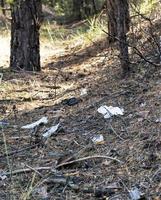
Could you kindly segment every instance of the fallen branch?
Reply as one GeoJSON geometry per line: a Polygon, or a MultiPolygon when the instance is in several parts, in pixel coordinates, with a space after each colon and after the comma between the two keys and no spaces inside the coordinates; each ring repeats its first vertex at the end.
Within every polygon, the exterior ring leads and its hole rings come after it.
{"type": "Polygon", "coordinates": [[[108,186],[104,188],[99,188],[91,187],[87,185],[88,186],[82,186],[79,184],[75,184],[72,180],[71,178],[62,176],[54,176],[52,177],[47,179],[43,181],[43,183],[52,184],[60,184],[66,187],[67,186],[68,186],[72,189],[80,192],[87,193],[93,193],[95,197],[111,196],[113,194],[120,189],[122,188],[116,186],[114,187],[109,186],[108,188],[108,186]]]}
{"type": "Polygon", "coordinates": [[[98,158],[109,159],[115,161],[116,161],[122,164],[123,162],[117,159],[112,157],[99,155],[94,155],[96,156],[91,156],[85,157],[78,159],[67,162],[62,163],[56,166],[56,169],[67,165],[73,164],[77,162],[81,162],[86,160],[98,158]]]}
{"type": "Polygon", "coordinates": [[[88,152],[92,149],[93,149],[93,147],[90,143],[90,145],[88,145],[81,149],[77,152],[71,155],[71,154],[68,156],[61,156],[58,160],[57,165],[62,165],[60,164],[65,163],[75,160],[79,159],[77,158],[84,156],[81,154],[85,154],[83,153],[88,152]]]}
{"type": "MultiPolygon", "coordinates": [[[[29,172],[33,171],[37,173],[38,172],[44,170],[50,170],[53,168],[51,167],[38,167],[34,168],[30,167],[30,168],[19,169],[14,171],[9,172],[5,172],[0,175],[4,175],[7,176],[17,174],[28,172],[29,172]]],[[[39,173],[38,173],[39,175],[41,174],[39,173]]]]}
{"type": "Polygon", "coordinates": [[[25,166],[27,167],[38,174],[40,177],[44,177],[43,176],[37,169],[30,166],[26,164],[25,166]]]}

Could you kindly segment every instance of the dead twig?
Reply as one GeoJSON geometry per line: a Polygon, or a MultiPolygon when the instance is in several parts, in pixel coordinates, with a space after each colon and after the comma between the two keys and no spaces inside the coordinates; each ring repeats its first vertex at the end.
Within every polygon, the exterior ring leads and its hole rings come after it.
{"type": "Polygon", "coordinates": [[[10,175],[19,174],[27,172],[35,171],[37,174],[37,171],[40,176],[40,173],[38,171],[46,170],[50,170],[53,168],[51,167],[38,167],[34,168],[30,167],[31,168],[27,168],[15,170],[11,172],[6,172],[2,173],[2,175],[9,176],[10,175]]]}
{"type": "Polygon", "coordinates": [[[115,161],[117,161],[119,163],[123,164],[123,162],[115,158],[108,156],[98,155],[94,155],[96,156],[90,156],[81,158],[67,162],[62,163],[56,166],[56,169],[67,165],[73,164],[79,162],[85,161],[86,160],[99,158],[108,159],[115,161]]]}
{"type": "Polygon", "coordinates": [[[156,176],[161,172],[161,168],[159,168],[153,175],[150,180],[152,181],[155,177],[156,176]]]}
{"type": "Polygon", "coordinates": [[[110,128],[115,135],[120,139],[124,141],[124,139],[118,134],[117,133],[111,124],[110,122],[109,124],[110,128]]]}
{"type": "Polygon", "coordinates": [[[26,164],[25,166],[27,167],[38,174],[40,177],[44,177],[43,176],[37,169],[30,166],[26,164]]]}

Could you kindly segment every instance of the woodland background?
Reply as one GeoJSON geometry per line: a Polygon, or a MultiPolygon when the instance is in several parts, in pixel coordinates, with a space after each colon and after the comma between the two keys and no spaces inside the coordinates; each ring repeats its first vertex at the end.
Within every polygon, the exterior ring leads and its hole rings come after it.
{"type": "Polygon", "coordinates": [[[73,0],[37,1],[32,0],[24,1],[17,0],[13,1],[1,1],[0,24],[0,128],[0,199],[9,200],[46,199],[61,200],[84,199],[137,200],[141,199],[154,200],[161,200],[161,132],[161,80],[161,16],[160,12],[161,2],[157,0],[123,1],[118,0],[112,1],[87,0],[77,1],[73,0]],[[116,115],[106,118],[97,111],[103,105],[121,108],[123,115],[116,115]],[[23,126],[31,124],[28,128],[23,126]],[[48,137],[43,135],[49,133],[48,137]]]}

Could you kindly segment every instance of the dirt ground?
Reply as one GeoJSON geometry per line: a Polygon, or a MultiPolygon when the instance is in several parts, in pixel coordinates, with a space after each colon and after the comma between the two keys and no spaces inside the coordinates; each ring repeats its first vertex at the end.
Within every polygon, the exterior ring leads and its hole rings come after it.
{"type": "MultiPolygon", "coordinates": [[[[143,63],[135,65],[133,72],[128,78],[122,79],[120,75],[121,71],[118,58],[111,50],[105,47],[105,40],[99,46],[95,45],[91,47],[77,51],[70,49],[58,47],[56,51],[52,45],[47,46],[43,43],[41,51],[42,57],[42,72],[38,73],[17,73],[11,72],[6,68],[9,61],[9,46],[0,50],[0,54],[3,55],[1,60],[2,72],[4,76],[0,85],[0,120],[5,120],[6,124],[0,128],[0,199],[8,200],[13,199],[32,199],[71,200],[96,199],[125,200],[132,199],[132,196],[140,195],[139,199],[157,200],[161,199],[161,138],[160,131],[161,125],[160,121],[161,113],[161,92],[160,69],[154,70],[150,74],[148,70],[152,68],[150,65],[143,63]],[[101,105],[113,106],[117,106],[124,109],[124,115],[120,116],[114,116],[109,119],[104,119],[102,115],[96,111],[101,105]],[[44,117],[48,117],[48,123],[37,127],[33,129],[22,129],[21,127],[25,125],[36,121],[44,117]],[[48,139],[44,139],[42,136],[45,131],[52,126],[60,122],[58,130],[48,139]],[[92,142],[92,138],[100,135],[103,135],[104,141],[99,144],[92,142]],[[73,103],[71,106],[68,100],[73,97],[73,103]],[[86,89],[85,95],[81,93],[85,90],[86,89]]],[[[9,38],[2,39],[2,43],[8,44],[9,38]]]]}

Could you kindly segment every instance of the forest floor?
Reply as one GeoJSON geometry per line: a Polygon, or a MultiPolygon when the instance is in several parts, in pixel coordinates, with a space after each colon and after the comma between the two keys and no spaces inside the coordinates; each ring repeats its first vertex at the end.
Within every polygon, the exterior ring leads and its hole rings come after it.
{"type": "MultiPolygon", "coordinates": [[[[0,199],[8,200],[15,199],[44,199],[63,200],[104,199],[117,200],[140,199],[157,200],[161,199],[161,122],[161,76],[161,71],[157,69],[150,73],[151,66],[143,62],[137,64],[129,77],[122,79],[117,53],[106,47],[105,40],[82,49],[60,46],[56,47],[47,43],[42,43],[42,71],[38,73],[23,72],[19,73],[11,72],[7,69],[9,61],[9,46],[0,50],[2,57],[0,67],[3,78],[0,87],[0,145],[0,199]],[[124,115],[114,116],[106,120],[97,110],[101,105],[116,106],[124,109],[124,115]],[[41,119],[43,117],[48,117],[48,122],[32,129],[22,129],[21,127],[41,119]],[[49,128],[59,123],[59,129],[47,139],[42,136],[49,128]],[[102,142],[93,142],[93,138],[99,138],[101,134],[102,142]]],[[[1,38],[3,44],[8,44],[9,38],[1,38]]]]}

